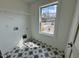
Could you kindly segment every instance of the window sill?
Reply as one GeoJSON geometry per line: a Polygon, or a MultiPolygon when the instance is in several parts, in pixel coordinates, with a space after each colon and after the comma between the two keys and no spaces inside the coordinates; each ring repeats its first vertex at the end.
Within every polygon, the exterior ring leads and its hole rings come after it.
{"type": "Polygon", "coordinates": [[[43,32],[39,32],[39,34],[42,34],[50,37],[54,37],[54,34],[51,34],[43,32]]]}

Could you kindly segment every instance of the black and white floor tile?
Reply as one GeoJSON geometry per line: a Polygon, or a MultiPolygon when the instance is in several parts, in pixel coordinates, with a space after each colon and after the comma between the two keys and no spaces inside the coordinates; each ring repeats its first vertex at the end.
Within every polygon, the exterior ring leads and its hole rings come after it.
{"type": "Polygon", "coordinates": [[[22,49],[18,47],[12,48],[14,49],[10,51],[5,53],[3,57],[6,58],[64,58],[64,52],[59,50],[58,49],[46,44],[47,43],[43,43],[40,41],[32,39],[33,40],[30,39],[28,40],[27,40],[23,43],[29,42],[33,42],[33,43],[38,45],[39,47],[30,48],[28,47],[27,46],[22,49]]]}

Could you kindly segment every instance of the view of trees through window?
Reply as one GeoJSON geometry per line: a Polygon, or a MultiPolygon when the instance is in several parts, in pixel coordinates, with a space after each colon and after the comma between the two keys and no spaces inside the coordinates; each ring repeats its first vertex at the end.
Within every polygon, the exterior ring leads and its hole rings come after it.
{"type": "Polygon", "coordinates": [[[40,20],[40,31],[44,33],[54,34],[55,26],[56,15],[57,9],[57,4],[50,4],[52,5],[48,5],[41,8],[40,11],[41,11],[40,14],[41,19],[40,20]]]}

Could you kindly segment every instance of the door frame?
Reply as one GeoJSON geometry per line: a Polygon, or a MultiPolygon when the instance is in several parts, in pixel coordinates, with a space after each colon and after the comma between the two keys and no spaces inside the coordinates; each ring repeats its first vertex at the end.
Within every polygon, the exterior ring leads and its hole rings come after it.
{"type": "Polygon", "coordinates": [[[68,43],[72,43],[72,45],[75,41],[75,38],[77,30],[77,29],[79,22],[79,10],[78,12],[79,8],[78,5],[79,7],[79,0],[76,1],[76,6],[74,15],[73,20],[70,31],[68,40],[66,49],[65,53],[66,51],[65,57],[67,58],[71,57],[72,50],[72,46],[70,50],[71,50],[69,53],[69,55],[67,55],[68,51],[67,53],[68,45],[68,43]]]}
{"type": "Polygon", "coordinates": [[[69,57],[71,58],[72,53],[73,51],[73,47],[76,41],[77,36],[79,31],[79,21],[78,24],[76,32],[73,43],[71,51],[69,57]]]}

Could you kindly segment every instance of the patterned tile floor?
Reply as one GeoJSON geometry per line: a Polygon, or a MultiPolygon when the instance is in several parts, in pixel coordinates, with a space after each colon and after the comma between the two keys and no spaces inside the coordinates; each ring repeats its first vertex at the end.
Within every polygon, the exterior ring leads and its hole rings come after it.
{"type": "Polygon", "coordinates": [[[3,57],[6,58],[64,58],[64,52],[63,51],[59,51],[58,49],[46,44],[47,43],[43,43],[40,41],[32,39],[33,40],[30,39],[25,41],[24,42],[24,43],[29,42],[31,42],[39,46],[40,47],[35,47],[31,48],[27,47],[27,46],[22,49],[18,47],[12,48],[14,49],[10,51],[5,53],[3,57]]]}

